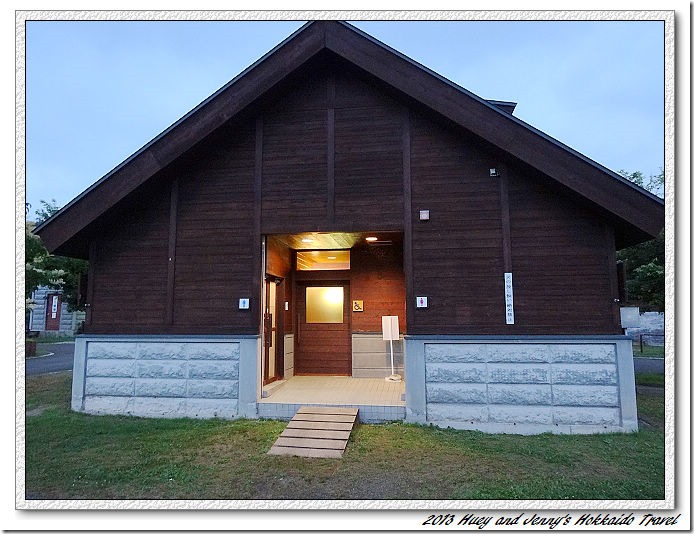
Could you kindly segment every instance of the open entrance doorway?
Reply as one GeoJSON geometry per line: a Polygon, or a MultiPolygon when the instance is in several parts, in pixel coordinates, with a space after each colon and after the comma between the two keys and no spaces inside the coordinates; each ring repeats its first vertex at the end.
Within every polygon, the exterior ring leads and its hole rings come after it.
{"type": "MultiPolygon", "coordinates": [[[[262,398],[273,397],[280,388],[291,388],[294,377],[301,378],[301,387],[328,377],[352,380],[368,379],[382,381],[392,374],[389,344],[382,337],[382,316],[398,316],[401,334],[406,334],[406,287],[403,257],[403,233],[395,231],[371,232],[315,232],[265,235],[263,306],[262,398]]],[[[401,336],[395,343],[395,373],[404,376],[404,347],[401,336]]],[[[361,388],[347,389],[349,397],[362,398],[354,392],[361,388]]]]}

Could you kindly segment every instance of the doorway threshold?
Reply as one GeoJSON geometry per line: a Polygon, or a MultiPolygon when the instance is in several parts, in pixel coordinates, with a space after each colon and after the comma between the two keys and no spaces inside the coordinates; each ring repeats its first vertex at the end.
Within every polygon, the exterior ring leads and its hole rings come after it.
{"type": "Polygon", "coordinates": [[[257,404],[259,417],[288,420],[303,406],[346,407],[359,409],[360,419],[364,422],[380,422],[404,420],[405,416],[405,382],[392,382],[379,378],[358,378],[339,376],[295,376],[289,379],[279,388],[274,390],[271,396],[260,399],[257,404]]]}
{"type": "Polygon", "coordinates": [[[276,380],[270,383],[263,386],[262,389],[262,398],[266,398],[270,397],[273,393],[282,387],[286,384],[287,380],[282,379],[280,380],[276,380]]]}

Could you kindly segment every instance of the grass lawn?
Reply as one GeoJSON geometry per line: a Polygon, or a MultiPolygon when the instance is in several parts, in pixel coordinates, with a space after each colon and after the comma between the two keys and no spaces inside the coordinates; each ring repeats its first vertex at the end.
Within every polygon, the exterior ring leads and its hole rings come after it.
{"type": "Polygon", "coordinates": [[[161,420],[116,416],[92,416],[69,411],[71,372],[27,378],[26,475],[27,499],[457,499],[664,499],[664,400],[662,392],[639,398],[639,409],[649,420],[637,433],[578,436],[544,434],[535,436],[495,435],[398,423],[379,425],[357,424],[342,460],[269,456],[265,454],[287,423],[278,421],[256,420],[161,420]]]}
{"type": "Polygon", "coordinates": [[[635,381],[637,385],[644,385],[651,386],[664,387],[664,375],[659,373],[635,373],[635,381]]]}
{"type": "Polygon", "coordinates": [[[65,342],[74,342],[76,338],[75,336],[59,335],[45,335],[34,338],[38,344],[45,344],[65,342]]]}
{"type": "Polygon", "coordinates": [[[640,350],[641,348],[638,342],[633,345],[633,353],[634,357],[664,358],[664,346],[657,346],[643,345],[643,351],[640,350]]]}

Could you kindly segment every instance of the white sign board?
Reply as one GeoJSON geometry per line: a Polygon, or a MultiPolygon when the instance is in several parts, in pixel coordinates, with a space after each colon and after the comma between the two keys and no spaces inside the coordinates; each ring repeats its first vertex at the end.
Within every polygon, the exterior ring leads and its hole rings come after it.
{"type": "Polygon", "coordinates": [[[59,301],[57,294],[52,296],[51,313],[51,318],[53,319],[57,318],[58,301],[59,301]]]}
{"type": "Polygon", "coordinates": [[[634,328],[640,326],[640,311],[639,307],[620,307],[620,323],[622,328],[634,328]]]}
{"type": "Polygon", "coordinates": [[[383,340],[390,340],[395,341],[399,340],[399,325],[398,316],[382,316],[383,340]]]}
{"type": "Polygon", "coordinates": [[[512,273],[504,273],[505,306],[505,310],[506,324],[514,324],[513,292],[512,273]]]}

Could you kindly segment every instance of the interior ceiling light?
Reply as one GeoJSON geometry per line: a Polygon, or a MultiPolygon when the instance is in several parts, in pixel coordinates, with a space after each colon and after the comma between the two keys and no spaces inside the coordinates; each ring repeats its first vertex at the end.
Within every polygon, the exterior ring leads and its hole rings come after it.
{"type": "Polygon", "coordinates": [[[370,237],[366,237],[366,241],[369,242],[374,242],[378,240],[378,238],[373,236],[368,236],[370,237]]]}
{"type": "Polygon", "coordinates": [[[328,259],[331,260],[335,260],[336,258],[336,256],[328,256],[327,260],[328,259]]]}
{"type": "Polygon", "coordinates": [[[313,241],[313,239],[309,238],[302,238],[301,241],[303,243],[312,243],[313,241]]]}

